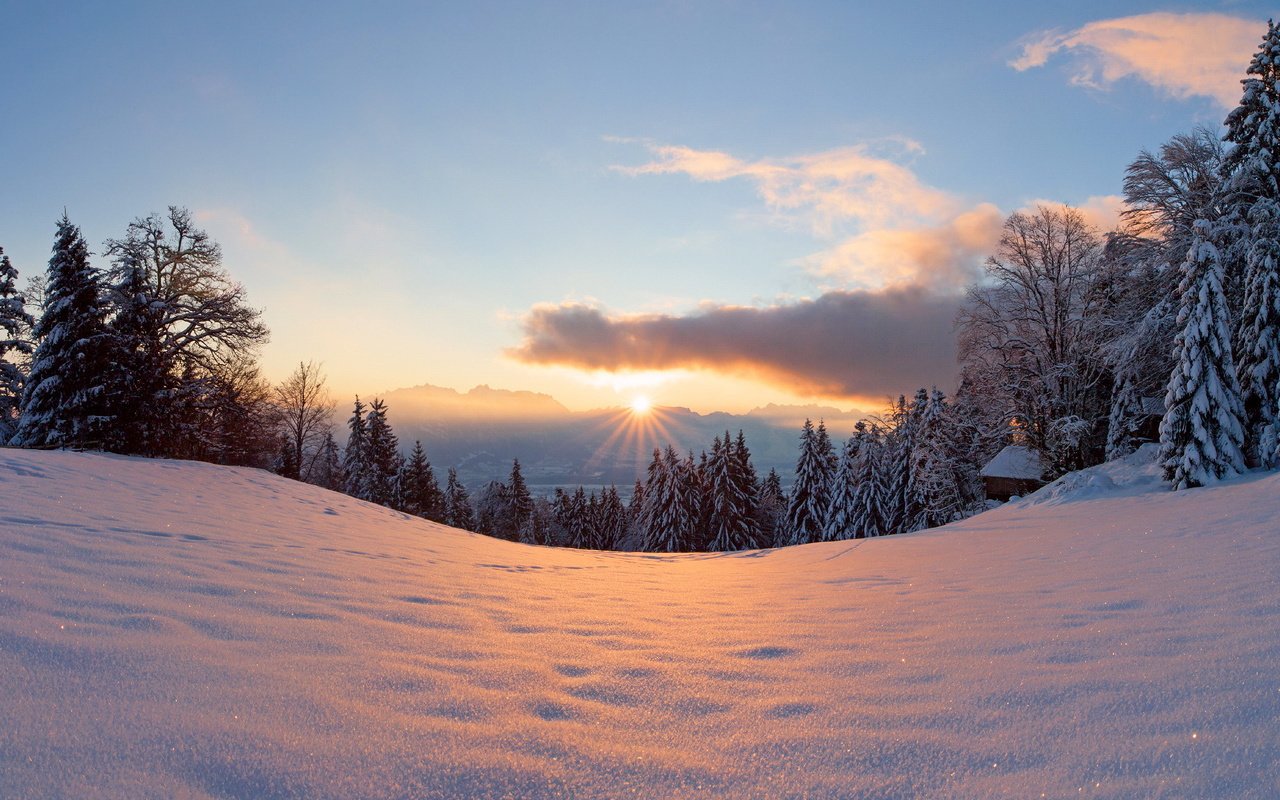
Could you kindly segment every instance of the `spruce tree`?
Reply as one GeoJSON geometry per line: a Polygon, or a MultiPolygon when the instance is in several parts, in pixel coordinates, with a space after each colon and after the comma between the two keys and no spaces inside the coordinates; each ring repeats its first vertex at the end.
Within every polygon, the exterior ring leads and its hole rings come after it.
{"type": "Polygon", "coordinates": [[[1230,343],[1230,317],[1222,285],[1223,271],[1218,250],[1212,242],[1213,225],[1203,220],[1196,223],[1196,235],[1183,266],[1183,276],[1180,287],[1179,333],[1175,339],[1175,365],[1165,398],[1166,411],[1160,425],[1161,457],[1164,478],[1172,483],[1174,490],[1204,485],[1243,471],[1243,408],[1230,343]]]}
{"type": "Polygon", "coordinates": [[[661,496],[665,479],[665,469],[662,451],[655,447],[651,460],[647,468],[643,490],[633,495],[633,504],[638,503],[638,509],[633,521],[640,550],[648,551],[652,542],[656,539],[655,532],[661,513],[661,496]]]}
{"type": "Polygon", "coordinates": [[[365,471],[361,498],[386,506],[394,506],[397,475],[400,470],[400,457],[398,451],[398,441],[387,419],[387,407],[383,400],[375,397],[370,406],[366,422],[367,428],[365,443],[365,471]]]}
{"type": "Polygon", "coordinates": [[[710,538],[708,549],[715,551],[729,551],[756,548],[758,538],[754,516],[754,500],[751,496],[741,452],[731,440],[727,430],[723,439],[715,438],[708,464],[708,487],[710,538]]]}
{"type": "Polygon", "coordinates": [[[788,544],[801,544],[818,541],[822,533],[824,520],[827,509],[831,477],[830,473],[833,456],[830,441],[822,424],[816,431],[810,419],[806,419],[801,434],[801,444],[796,469],[796,478],[788,504],[785,527],[788,544]]]}
{"type": "Polygon", "coordinates": [[[400,486],[401,510],[409,514],[440,522],[445,519],[445,505],[444,496],[439,487],[437,480],[420,441],[415,441],[414,446],[400,473],[399,480],[400,486]]]}
{"type": "Polygon", "coordinates": [[[512,467],[506,487],[505,506],[505,518],[500,522],[506,539],[519,540],[532,514],[533,501],[522,474],[519,460],[514,458],[512,467]]]}
{"type": "Polygon", "coordinates": [[[1280,401],[1280,203],[1270,198],[1260,198],[1250,210],[1250,244],[1246,259],[1245,288],[1243,315],[1237,339],[1237,351],[1241,357],[1238,367],[1246,425],[1246,454],[1252,454],[1252,462],[1269,468],[1276,465],[1277,429],[1277,405],[1280,401]]]}
{"type": "Polygon", "coordinates": [[[1240,311],[1233,341],[1244,412],[1246,454],[1252,462],[1270,464],[1275,444],[1276,408],[1280,395],[1280,281],[1277,236],[1280,232],[1280,28],[1269,21],[1267,34],[1248,69],[1240,105],[1227,116],[1225,140],[1233,145],[1223,162],[1224,180],[1222,214],[1215,232],[1217,242],[1226,244],[1222,255],[1225,288],[1229,298],[1240,298],[1240,311]],[[1232,294],[1230,287],[1238,282],[1241,290],[1232,294]]]}
{"type": "Polygon", "coordinates": [[[785,533],[784,523],[787,506],[787,496],[782,488],[780,476],[775,469],[771,468],[759,490],[756,516],[761,546],[783,546],[785,542],[779,540],[785,533]]]}
{"type": "Polygon", "coordinates": [[[357,395],[354,401],[353,412],[348,421],[348,437],[343,459],[344,491],[349,495],[363,499],[367,482],[367,426],[365,418],[365,406],[357,395]]]}
{"type": "Polygon", "coordinates": [[[23,394],[21,416],[13,443],[30,447],[80,447],[101,445],[110,427],[106,406],[111,366],[100,273],[89,264],[89,251],[78,227],[72,224],[65,213],[57,225],[57,234],[48,268],[44,311],[33,327],[33,334],[38,342],[23,394]]]}
{"type": "Polygon", "coordinates": [[[857,453],[850,479],[854,489],[850,502],[851,510],[850,524],[856,538],[880,536],[886,532],[885,525],[884,501],[885,491],[884,474],[881,468],[883,452],[885,448],[879,428],[875,426],[869,428],[863,420],[855,424],[854,438],[857,442],[857,453]]]}
{"type": "Polygon", "coordinates": [[[919,530],[940,526],[961,518],[964,507],[963,489],[951,444],[948,409],[943,393],[934,387],[919,419],[913,458],[913,495],[916,499],[915,513],[907,530],[919,530]]]}
{"type": "Polygon", "coordinates": [[[694,527],[694,520],[690,513],[693,504],[688,496],[692,480],[685,462],[680,459],[673,447],[669,445],[661,456],[655,451],[655,463],[650,465],[650,480],[645,489],[644,507],[642,513],[644,538],[642,550],[654,552],[676,552],[689,549],[694,527]]]}
{"type": "Polygon", "coordinates": [[[617,487],[612,485],[602,492],[598,521],[592,546],[597,550],[615,550],[626,534],[628,523],[628,515],[626,507],[622,502],[617,487]]]}
{"type": "Polygon", "coordinates": [[[24,335],[35,322],[25,310],[25,299],[16,286],[17,273],[4,251],[0,247],[0,445],[5,444],[12,436],[17,424],[17,417],[26,376],[22,366],[16,360],[30,355],[32,351],[30,343],[25,340],[24,335]]]}
{"type": "Polygon", "coordinates": [[[833,477],[821,537],[821,541],[831,541],[854,538],[857,533],[854,523],[857,494],[856,474],[858,460],[862,443],[856,433],[847,440],[833,477]]]}
{"type": "Polygon", "coordinates": [[[475,520],[468,493],[465,487],[458,478],[456,468],[450,466],[448,470],[445,494],[445,523],[451,527],[470,531],[476,528],[475,520]]]}
{"type": "Polygon", "coordinates": [[[340,450],[333,435],[332,430],[326,430],[319,446],[314,464],[314,468],[308,478],[308,482],[326,489],[337,491],[342,491],[345,483],[344,478],[340,450]]]}

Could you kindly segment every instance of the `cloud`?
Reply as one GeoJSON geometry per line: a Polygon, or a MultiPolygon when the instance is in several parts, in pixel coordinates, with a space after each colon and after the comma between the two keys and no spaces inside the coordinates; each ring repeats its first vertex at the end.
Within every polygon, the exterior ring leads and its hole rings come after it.
{"type": "Polygon", "coordinates": [[[935,293],[916,286],[875,291],[831,291],[816,298],[766,307],[710,306],[688,315],[608,315],[597,307],[574,303],[536,306],[523,320],[524,341],[507,353],[523,363],[568,366],[584,370],[633,371],[680,369],[709,370],[757,379],[805,395],[874,398],[932,384],[949,385],[955,373],[953,322],[959,303],[958,295],[935,293]]]}
{"type": "Polygon", "coordinates": [[[1238,104],[1241,94],[1240,80],[1265,31],[1263,22],[1217,13],[1175,13],[1159,12],[1092,22],[1070,32],[1041,31],[1023,42],[1021,55],[1008,64],[1018,71],[1044,66],[1057,53],[1067,51],[1077,56],[1071,83],[1104,90],[1125,77],[1143,80],[1170,96],[1182,100],[1198,96],[1211,98],[1226,109],[1238,104]]]}
{"type": "Polygon", "coordinates": [[[877,146],[863,144],[806,155],[748,161],[720,151],[700,150],[680,145],[645,144],[655,158],[639,166],[614,166],[615,171],[629,175],[683,174],[697,181],[714,182],[743,179],[753,182],[758,194],[773,212],[806,222],[818,236],[832,236],[844,225],[879,226],[909,219],[927,219],[956,210],[957,200],[948,193],[923,184],[909,168],[875,152],[880,149],[905,156],[924,152],[919,143],[901,137],[888,139],[877,146]]]}
{"type": "MultiPolygon", "coordinates": [[[[872,399],[931,384],[949,385],[955,374],[953,321],[965,287],[982,278],[983,262],[997,249],[1007,213],[991,203],[972,203],[921,182],[909,168],[858,146],[793,157],[746,160],[725,152],[645,143],[654,158],[643,165],[613,168],[627,175],[680,174],[699,181],[747,180],[770,208],[808,220],[816,239],[828,239],[826,247],[798,261],[829,289],[815,299],[748,307],[708,304],[691,314],[608,314],[596,304],[574,301],[536,306],[521,320],[524,340],[507,354],[526,364],[563,366],[589,372],[613,374],[670,370],[712,371],[762,381],[802,395],[872,399]]],[[[1113,228],[1123,201],[1118,196],[1097,196],[1078,207],[1088,222],[1103,231],[1113,228]]],[[[901,155],[920,151],[917,144],[904,139],[893,143],[901,155]]],[[[1060,203],[1033,201],[1028,207],[1060,203]]]]}
{"type": "MultiPolygon", "coordinates": [[[[1075,207],[1088,225],[1103,233],[1114,230],[1119,226],[1121,214],[1125,207],[1124,197],[1118,195],[1101,195],[1090,197],[1075,207]]],[[[1060,202],[1042,199],[1036,199],[1020,210],[1026,212],[1040,206],[1055,208],[1062,206],[1060,202]]]]}
{"type": "Polygon", "coordinates": [[[814,272],[826,277],[836,277],[848,285],[870,288],[889,286],[917,286],[940,290],[956,290],[972,282],[979,274],[982,262],[994,249],[999,240],[1004,214],[993,204],[983,203],[932,226],[874,229],[844,240],[835,246],[810,257],[807,261],[814,272]]]}

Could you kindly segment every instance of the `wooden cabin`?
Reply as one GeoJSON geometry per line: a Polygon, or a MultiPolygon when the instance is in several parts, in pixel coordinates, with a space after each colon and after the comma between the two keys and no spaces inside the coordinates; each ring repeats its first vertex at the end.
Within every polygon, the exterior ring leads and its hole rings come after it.
{"type": "Polygon", "coordinates": [[[1034,491],[1045,484],[1040,458],[1037,452],[1023,445],[1009,445],[1004,448],[989,462],[980,471],[986,498],[990,500],[1007,501],[1014,496],[1021,496],[1034,491]]]}

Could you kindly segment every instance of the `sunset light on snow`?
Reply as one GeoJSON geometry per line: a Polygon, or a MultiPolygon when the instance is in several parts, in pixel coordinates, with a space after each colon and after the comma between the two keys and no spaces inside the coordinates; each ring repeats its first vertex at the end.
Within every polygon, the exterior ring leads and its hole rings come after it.
{"type": "Polygon", "coordinates": [[[1280,24],[1260,0],[852,3],[833,0],[616,2],[6,3],[0,20],[0,726],[0,798],[412,800],[1090,798],[1280,799],[1280,113],[1280,24]]]}

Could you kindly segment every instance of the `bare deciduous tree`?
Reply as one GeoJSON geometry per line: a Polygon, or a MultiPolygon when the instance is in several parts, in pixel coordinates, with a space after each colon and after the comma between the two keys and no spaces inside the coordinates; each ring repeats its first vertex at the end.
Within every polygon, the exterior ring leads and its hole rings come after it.
{"type": "Polygon", "coordinates": [[[319,366],[313,362],[300,363],[295,371],[273,389],[282,432],[296,460],[301,480],[310,481],[320,447],[331,426],[331,419],[336,407],[325,385],[325,378],[319,366]]]}
{"type": "Polygon", "coordinates": [[[1100,448],[1109,394],[1109,373],[1100,356],[1105,340],[1100,322],[1109,301],[1101,238],[1076,209],[1040,207],[1030,213],[1016,213],[1007,218],[996,254],[986,261],[986,280],[972,288],[958,320],[960,354],[965,372],[979,377],[991,393],[991,409],[997,422],[1016,423],[1030,444],[1048,456],[1056,471],[1078,468],[1091,459],[1091,451],[1100,448]]]}

